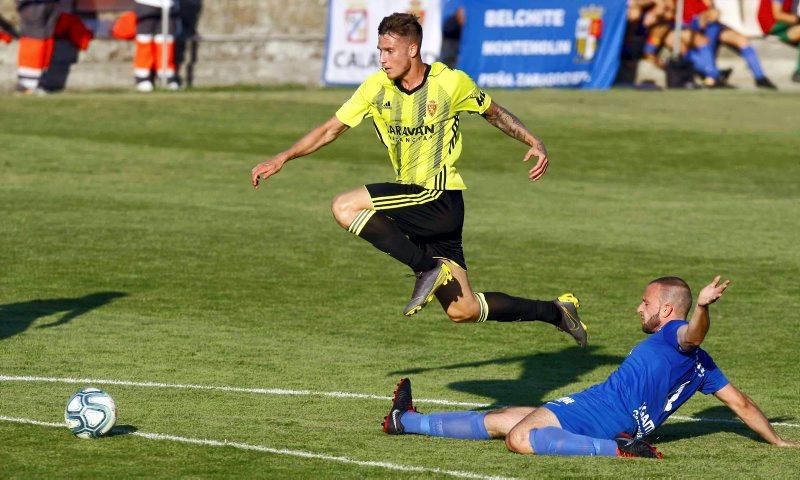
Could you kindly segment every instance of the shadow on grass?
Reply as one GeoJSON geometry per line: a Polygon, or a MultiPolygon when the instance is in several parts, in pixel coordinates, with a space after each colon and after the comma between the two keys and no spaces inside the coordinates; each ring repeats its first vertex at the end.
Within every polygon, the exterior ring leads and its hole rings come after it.
{"type": "Polygon", "coordinates": [[[138,428],[132,425],[119,425],[114,427],[107,433],[103,436],[109,437],[122,436],[131,434],[139,430],[138,428]]]}
{"type": "MultiPolygon", "coordinates": [[[[656,430],[650,439],[659,444],[724,432],[733,433],[754,441],[763,442],[759,435],[751,430],[735,416],[731,410],[721,405],[706,409],[692,416],[699,421],[687,421],[666,423],[656,430]]],[[[785,417],[768,418],[770,422],[784,422],[792,419],[785,417]]]]}
{"type": "Polygon", "coordinates": [[[115,299],[129,295],[123,292],[110,291],[90,294],[83,297],[42,300],[40,299],[0,305],[0,340],[8,338],[27,330],[37,319],[64,312],[62,316],[55,321],[38,327],[39,328],[47,328],[56,327],[67,323],[77,317],[113,301],[115,299]]]}
{"type": "Polygon", "coordinates": [[[598,347],[590,346],[583,348],[575,346],[555,352],[540,353],[524,356],[506,357],[482,361],[461,363],[436,367],[412,368],[390,372],[390,376],[399,375],[409,375],[431,371],[465,369],[493,365],[521,364],[522,372],[519,378],[508,380],[469,380],[450,383],[448,387],[454,390],[493,399],[491,407],[514,405],[523,406],[538,406],[553,398],[548,395],[553,391],[577,381],[582,376],[602,365],[617,365],[625,358],[623,356],[596,354],[598,347]]]}

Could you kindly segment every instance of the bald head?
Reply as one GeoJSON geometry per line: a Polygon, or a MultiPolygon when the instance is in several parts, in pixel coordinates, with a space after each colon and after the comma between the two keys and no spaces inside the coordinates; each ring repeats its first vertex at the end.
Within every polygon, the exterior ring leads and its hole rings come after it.
{"type": "Polygon", "coordinates": [[[651,281],[649,285],[658,285],[659,300],[661,305],[668,304],[673,307],[675,314],[678,318],[685,319],[692,305],[692,297],[690,289],[687,283],[682,278],[671,276],[667,276],[651,281]]]}

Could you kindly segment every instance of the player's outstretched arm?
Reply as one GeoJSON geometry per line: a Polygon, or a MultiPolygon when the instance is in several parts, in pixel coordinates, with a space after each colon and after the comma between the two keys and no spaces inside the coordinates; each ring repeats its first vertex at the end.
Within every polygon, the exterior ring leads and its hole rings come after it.
{"type": "Polygon", "coordinates": [[[800,16],[790,13],[784,12],[782,6],[778,3],[772,2],[772,7],[774,19],[779,22],[786,23],[792,25],[800,23],[800,16]]]}
{"type": "Polygon", "coordinates": [[[311,154],[326,145],[332,142],[347,130],[349,127],[343,123],[334,115],[327,121],[309,132],[288,149],[282,152],[268,160],[257,165],[251,170],[251,183],[257,189],[262,180],[266,180],[271,176],[279,172],[285,163],[290,160],[311,154]]]}
{"type": "Polygon", "coordinates": [[[729,285],[731,280],[720,281],[721,276],[717,275],[710,284],[706,285],[701,291],[698,296],[694,312],[687,326],[678,330],[678,339],[680,346],[683,351],[687,351],[692,349],[701,345],[710,327],[709,305],[717,301],[729,285]]]}
{"type": "Polygon", "coordinates": [[[494,101],[493,100],[487,110],[483,113],[483,117],[490,123],[511,137],[516,139],[530,147],[522,160],[526,162],[534,156],[538,159],[535,165],[529,170],[529,179],[533,181],[537,180],[545,174],[549,165],[549,161],[547,151],[541,139],[532,134],[518,118],[510,112],[494,101]]]}
{"type": "Polygon", "coordinates": [[[773,445],[785,447],[800,447],[800,443],[793,441],[788,441],[781,438],[774,429],[764,414],[752,399],[731,384],[728,384],[714,394],[717,398],[725,404],[752,430],[761,436],[764,440],[773,445]]]}

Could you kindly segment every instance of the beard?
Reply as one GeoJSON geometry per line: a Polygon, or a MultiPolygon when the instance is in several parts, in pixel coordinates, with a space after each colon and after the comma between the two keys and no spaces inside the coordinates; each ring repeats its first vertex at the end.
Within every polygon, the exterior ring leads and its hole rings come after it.
{"type": "Polygon", "coordinates": [[[660,323],[658,312],[647,319],[642,323],[642,331],[647,334],[652,334],[656,332],[660,323]]]}

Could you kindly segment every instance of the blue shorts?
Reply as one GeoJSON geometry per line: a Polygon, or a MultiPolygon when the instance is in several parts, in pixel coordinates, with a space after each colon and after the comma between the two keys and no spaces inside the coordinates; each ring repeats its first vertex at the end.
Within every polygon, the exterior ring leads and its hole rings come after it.
{"type": "Polygon", "coordinates": [[[588,391],[584,391],[548,402],[544,406],[556,416],[561,424],[561,428],[572,433],[602,439],[616,439],[620,433],[635,429],[635,423],[632,416],[626,412],[619,411],[619,407],[614,408],[613,403],[604,397],[588,391]]]}

